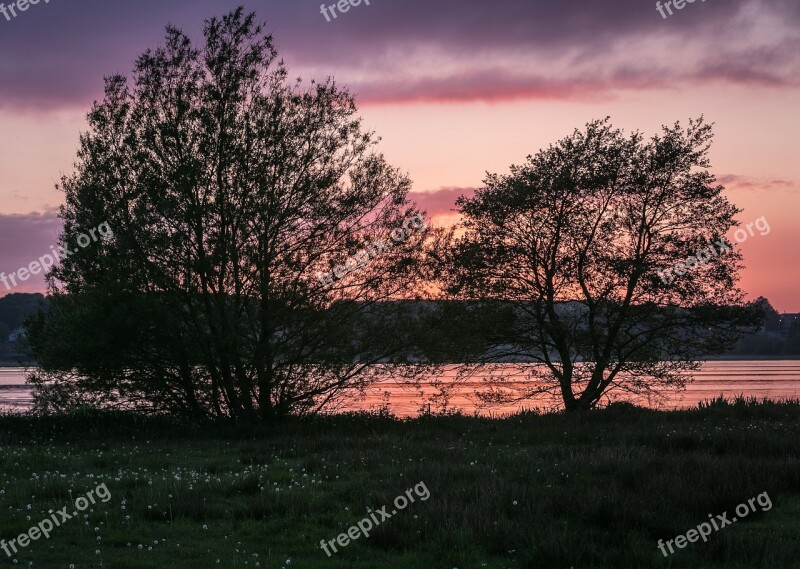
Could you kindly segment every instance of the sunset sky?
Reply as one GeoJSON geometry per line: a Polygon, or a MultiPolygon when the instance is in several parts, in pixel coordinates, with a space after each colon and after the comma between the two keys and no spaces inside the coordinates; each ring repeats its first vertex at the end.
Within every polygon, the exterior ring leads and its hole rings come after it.
{"type": "MultiPolygon", "coordinates": [[[[712,154],[713,170],[735,204],[744,209],[739,218],[744,224],[765,216],[771,228],[770,235],[752,237],[742,245],[746,264],[742,285],[752,297],[766,296],[779,311],[800,312],[800,226],[794,217],[800,212],[800,165],[797,137],[800,132],[800,2],[793,0],[698,0],[664,20],[650,0],[492,0],[370,0],[327,22],[317,0],[228,1],[224,0],[52,0],[32,5],[9,21],[0,14],[0,272],[10,273],[47,253],[60,231],[56,211],[63,198],[54,185],[71,168],[88,108],[101,93],[103,75],[130,72],[136,55],[161,43],[165,24],[173,23],[197,39],[204,18],[222,14],[240,4],[264,20],[293,76],[320,79],[330,75],[356,92],[365,124],[382,136],[381,148],[391,163],[409,172],[418,203],[443,223],[456,197],[479,186],[486,171],[501,172],[595,118],[610,116],[614,126],[651,134],[661,126],[703,115],[717,126],[712,154]]],[[[10,292],[41,291],[44,283],[33,279],[10,292]]]]}

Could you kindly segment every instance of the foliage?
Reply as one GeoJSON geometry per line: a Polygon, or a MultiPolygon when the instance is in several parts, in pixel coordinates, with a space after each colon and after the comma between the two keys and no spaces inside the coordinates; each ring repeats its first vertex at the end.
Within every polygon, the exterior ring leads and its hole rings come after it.
{"type": "Polygon", "coordinates": [[[132,82],[120,75],[106,79],[105,96],[88,115],[89,131],[82,135],[76,172],[62,180],[67,202],[60,212],[66,224],[61,242],[69,246],[81,233],[106,221],[114,235],[65,259],[50,275],[54,309],[32,324],[32,347],[44,370],[36,383],[83,399],[214,417],[268,416],[313,410],[347,386],[359,386],[372,363],[389,361],[404,349],[403,338],[390,326],[375,330],[373,314],[381,311],[380,323],[402,320],[405,305],[381,302],[413,295],[425,232],[407,230],[401,241],[392,234],[419,213],[405,200],[411,182],[375,151],[376,137],[362,128],[353,97],[331,79],[307,88],[287,80],[288,74],[263,26],[239,9],[220,19],[209,19],[204,26],[204,44],[198,47],[179,30],[168,26],[165,46],[139,56],[132,82]],[[391,246],[333,283],[317,277],[344,262],[365,245],[383,240],[391,246]]]}
{"type": "Polygon", "coordinates": [[[659,278],[664,271],[724,237],[735,224],[736,207],[729,203],[707,168],[713,129],[701,119],[691,121],[684,130],[678,123],[646,141],[638,131],[627,136],[604,120],[595,122],[513,167],[508,175],[489,174],[477,195],[457,201],[464,225],[440,243],[438,259],[444,259],[438,272],[443,287],[455,298],[514,302],[517,322],[504,328],[485,360],[514,357],[546,364],[553,377],[543,379],[562,396],[567,410],[587,409],[597,404],[606,390],[614,386],[639,393],[665,386],[681,386],[687,370],[696,369],[696,360],[704,355],[723,352],[746,330],[758,326],[761,310],[744,304],[742,292],[736,285],[741,264],[741,252],[734,250],[714,256],[672,280],[659,278]]]}

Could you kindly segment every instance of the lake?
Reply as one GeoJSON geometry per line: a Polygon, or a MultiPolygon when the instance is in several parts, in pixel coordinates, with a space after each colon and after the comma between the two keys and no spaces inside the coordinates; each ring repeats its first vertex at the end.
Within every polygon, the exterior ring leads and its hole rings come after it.
{"type": "MultiPolygon", "coordinates": [[[[712,361],[704,363],[702,369],[695,374],[695,381],[687,386],[686,391],[669,393],[661,401],[635,400],[638,404],[666,409],[693,407],[701,401],[715,398],[721,395],[731,399],[741,394],[747,397],[778,399],[800,398],[800,360],[738,360],[734,361],[712,361]]],[[[390,381],[383,381],[374,385],[359,400],[343,406],[340,410],[367,410],[385,407],[398,416],[407,417],[417,415],[420,409],[427,406],[428,399],[438,391],[433,384],[424,383],[416,388],[390,381]]],[[[528,401],[521,403],[480,406],[473,395],[476,391],[482,391],[487,388],[479,375],[459,384],[449,398],[449,406],[470,414],[476,411],[485,415],[500,415],[526,408],[547,408],[552,404],[542,401],[528,401]]],[[[20,368],[0,368],[0,408],[20,411],[28,408],[31,403],[30,390],[24,383],[24,370],[20,368]]],[[[443,366],[436,378],[446,385],[455,377],[455,366],[443,366]]],[[[515,377],[522,379],[522,374],[511,374],[512,384],[521,385],[521,381],[514,381],[515,377]]],[[[630,396],[614,394],[614,398],[631,400],[630,396]]]]}

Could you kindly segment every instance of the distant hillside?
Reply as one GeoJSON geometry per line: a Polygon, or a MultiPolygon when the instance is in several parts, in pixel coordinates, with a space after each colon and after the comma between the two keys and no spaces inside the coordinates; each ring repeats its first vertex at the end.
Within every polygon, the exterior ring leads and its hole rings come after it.
{"type": "Polygon", "coordinates": [[[21,361],[17,351],[15,339],[21,330],[22,325],[27,317],[33,314],[43,305],[47,306],[47,298],[41,294],[14,293],[0,298],[0,365],[16,365],[21,361]]]}
{"type": "MultiPolygon", "coordinates": [[[[767,315],[763,329],[756,333],[748,335],[741,339],[735,349],[726,354],[720,354],[720,358],[730,357],[739,358],[800,358],[800,314],[778,314],[767,302],[765,306],[767,315]]],[[[47,306],[49,300],[42,294],[16,293],[0,298],[0,365],[17,365],[20,361],[15,340],[17,335],[21,332],[21,327],[27,317],[35,313],[41,305],[47,306]]],[[[419,304],[427,304],[432,301],[424,301],[419,304]]]]}
{"type": "Polygon", "coordinates": [[[39,293],[33,294],[15,293],[0,298],[0,323],[4,323],[12,330],[21,326],[25,318],[36,311],[41,304],[46,301],[45,296],[39,293]]]}
{"type": "Polygon", "coordinates": [[[735,349],[726,355],[744,357],[748,356],[763,357],[782,357],[795,358],[800,357],[800,314],[779,314],[775,312],[771,314],[768,312],[764,327],[758,333],[747,335],[740,340],[735,349]]]}

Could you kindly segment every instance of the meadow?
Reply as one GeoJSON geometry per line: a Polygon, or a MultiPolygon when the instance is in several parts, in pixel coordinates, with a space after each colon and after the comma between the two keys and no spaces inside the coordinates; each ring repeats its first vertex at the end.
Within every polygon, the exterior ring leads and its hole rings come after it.
{"type": "Polygon", "coordinates": [[[800,402],[716,401],[691,410],[662,412],[621,405],[577,415],[524,413],[500,419],[445,415],[399,420],[384,413],[297,418],[274,424],[198,424],[115,413],[80,412],[58,417],[2,416],[0,424],[0,538],[11,540],[89,491],[104,482],[112,497],[106,504],[100,501],[10,558],[0,551],[0,566],[55,568],[360,568],[558,568],[569,569],[678,568],[797,568],[800,550],[800,402]],[[665,558],[656,543],[673,537],[766,491],[774,507],[751,515],[665,558]],[[422,481],[431,498],[417,501],[328,558],[319,541],[332,539],[422,481]]]}

